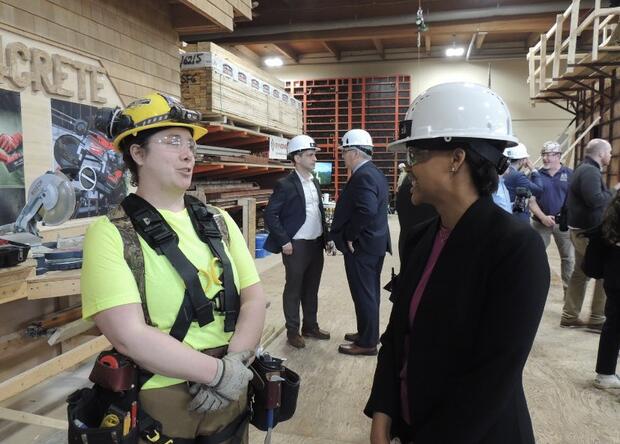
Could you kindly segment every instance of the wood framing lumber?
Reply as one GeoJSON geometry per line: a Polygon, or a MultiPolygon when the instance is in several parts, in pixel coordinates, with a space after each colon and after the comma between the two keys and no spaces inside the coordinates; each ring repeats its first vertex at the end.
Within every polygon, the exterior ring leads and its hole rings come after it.
{"type": "Polygon", "coordinates": [[[76,336],[89,330],[95,326],[94,322],[91,320],[78,319],[56,329],[53,334],[49,337],[48,342],[49,345],[54,345],[71,338],[76,336]]]}
{"type": "Polygon", "coordinates": [[[21,373],[1,383],[0,384],[0,402],[5,400],[34,386],[35,385],[76,365],[111,346],[108,340],[103,336],[99,336],[61,355],[51,359],[31,369],[21,373]]]}
{"type": "Polygon", "coordinates": [[[12,421],[26,424],[42,426],[62,430],[68,430],[68,424],[67,420],[62,420],[34,414],[32,413],[15,410],[4,407],[0,407],[0,419],[12,421]]]}

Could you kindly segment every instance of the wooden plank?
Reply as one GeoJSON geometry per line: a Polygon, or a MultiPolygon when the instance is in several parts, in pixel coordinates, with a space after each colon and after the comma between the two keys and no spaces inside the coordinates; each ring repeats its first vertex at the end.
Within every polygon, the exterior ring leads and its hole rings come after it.
{"type": "MultiPolygon", "coordinates": [[[[597,14],[594,19],[593,30],[592,53],[592,61],[598,61],[599,32],[600,18],[597,14]]],[[[596,14],[600,8],[600,0],[595,0],[595,6],[594,11],[596,14]]]]}
{"type": "Polygon", "coordinates": [[[0,383],[0,402],[26,390],[41,382],[58,374],[76,365],[111,346],[111,344],[103,335],[96,338],[85,343],[66,353],[49,360],[33,368],[0,383]]]}
{"type": "Polygon", "coordinates": [[[35,276],[36,262],[32,260],[28,260],[14,267],[0,269],[0,304],[20,299],[26,297],[28,287],[25,281],[30,277],[35,276]]]}
{"type": "Polygon", "coordinates": [[[486,36],[488,35],[488,32],[477,32],[476,35],[475,48],[477,49],[481,49],[482,46],[486,36]]]}
{"type": "Polygon", "coordinates": [[[53,271],[28,279],[27,295],[28,299],[39,299],[73,295],[77,295],[81,293],[80,288],[80,281],[81,269],[76,270],[58,271],[53,271]]]}
{"type": "Polygon", "coordinates": [[[21,423],[46,427],[62,430],[68,430],[68,421],[48,417],[34,414],[32,413],[15,410],[0,406],[0,419],[21,423]]]}
{"type": "Polygon", "coordinates": [[[539,87],[539,91],[544,91],[547,86],[546,71],[547,73],[547,57],[546,53],[547,47],[547,39],[545,34],[541,34],[540,62],[539,87]]]}
{"type": "Polygon", "coordinates": [[[216,24],[231,31],[234,31],[233,19],[234,15],[232,6],[228,2],[204,0],[181,0],[179,1],[203,16],[207,18],[216,24]]]}
{"type": "Polygon", "coordinates": [[[95,326],[95,323],[91,320],[78,319],[63,326],[57,328],[54,333],[50,336],[48,340],[48,344],[52,346],[78,335],[83,333],[89,330],[95,326]]]}
{"type": "Polygon", "coordinates": [[[284,43],[279,43],[281,44],[274,44],[273,46],[276,51],[295,62],[299,62],[299,55],[291,46],[284,43]]]}
{"type": "Polygon", "coordinates": [[[554,44],[553,60],[552,73],[552,79],[557,79],[559,76],[561,60],[562,46],[562,34],[564,17],[563,14],[556,14],[556,26],[554,44]]]}
{"type": "MultiPolygon", "coordinates": [[[[571,14],[570,29],[568,51],[568,57],[567,61],[568,65],[571,65],[575,63],[575,58],[577,43],[577,36],[578,38],[577,30],[579,15],[580,0],[573,0],[571,14]]],[[[575,70],[572,66],[568,66],[567,72],[572,72],[575,70]]]]}
{"type": "Polygon", "coordinates": [[[339,48],[333,43],[324,40],[320,42],[324,47],[332,56],[336,58],[336,60],[340,60],[340,56],[341,52],[339,48]]]}
{"type": "Polygon", "coordinates": [[[425,46],[426,54],[429,55],[430,55],[431,51],[431,37],[429,32],[427,31],[424,35],[425,46]]]}
{"type": "Polygon", "coordinates": [[[243,235],[251,255],[254,259],[255,255],[256,223],[256,199],[252,198],[243,198],[238,200],[238,204],[242,207],[242,229],[243,235]]]}

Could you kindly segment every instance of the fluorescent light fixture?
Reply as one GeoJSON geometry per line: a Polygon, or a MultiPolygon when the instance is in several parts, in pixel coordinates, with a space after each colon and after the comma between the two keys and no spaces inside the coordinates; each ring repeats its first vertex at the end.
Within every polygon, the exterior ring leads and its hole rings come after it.
{"type": "Polygon", "coordinates": [[[450,47],[446,49],[445,53],[447,57],[458,57],[463,56],[465,51],[463,47],[450,47]]]}
{"type": "Polygon", "coordinates": [[[275,56],[273,57],[268,57],[264,59],[263,63],[268,67],[281,67],[283,64],[283,59],[279,57],[275,56]]]}

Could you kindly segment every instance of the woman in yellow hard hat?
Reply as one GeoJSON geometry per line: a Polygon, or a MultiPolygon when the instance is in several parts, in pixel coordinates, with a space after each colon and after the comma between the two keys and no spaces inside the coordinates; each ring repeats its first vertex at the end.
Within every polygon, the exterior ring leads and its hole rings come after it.
{"type": "Polygon", "coordinates": [[[102,109],[95,125],[105,132],[120,152],[137,188],[135,193],[126,197],[117,211],[96,221],[89,227],[84,244],[84,259],[81,284],[84,318],[92,318],[118,352],[132,359],[141,369],[144,382],[139,395],[140,408],[162,426],[139,431],[143,440],[154,442],[193,440],[198,437],[214,437],[209,442],[247,442],[247,385],[253,374],[247,367],[259,342],[264,324],[266,301],[254,263],[238,227],[226,212],[205,206],[184,195],[192,180],[197,141],[208,132],[199,123],[201,114],[184,108],[178,101],[166,95],[155,93],[133,102],[124,109],[102,109]]]}

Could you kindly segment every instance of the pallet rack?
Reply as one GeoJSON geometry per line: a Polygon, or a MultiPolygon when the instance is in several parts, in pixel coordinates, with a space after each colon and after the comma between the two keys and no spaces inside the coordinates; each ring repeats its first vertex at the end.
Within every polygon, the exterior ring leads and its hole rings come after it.
{"type": "Polygon", "coordinates": [[[349,129],[360,128],[367,130],[373,138],[374,146],[373,161],[387,177],[391,194],[396,190],[398,177],[398,163],[404,161],[404,154],[387,152],[387,144],[396,138],[398,131],[398,123],[403,119],[410,103],[411,89],[410,75],[394,75],[390,76],[299,80],[287,82],[290,94],[303,103],[304,133],[313,137],[321,149],[317,156],[319,160],[333,162],[332,184],[322,188],[337,198],[348,178],[348,173],[337,149],[341,138],[349,129]]]}

